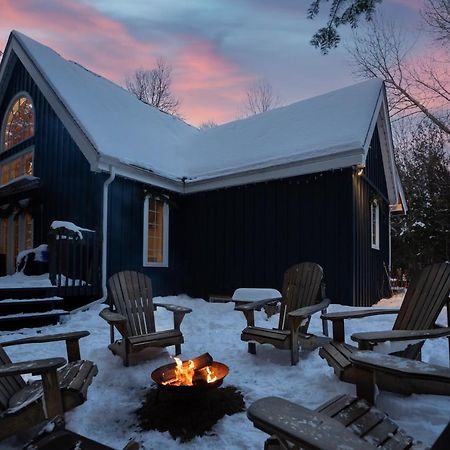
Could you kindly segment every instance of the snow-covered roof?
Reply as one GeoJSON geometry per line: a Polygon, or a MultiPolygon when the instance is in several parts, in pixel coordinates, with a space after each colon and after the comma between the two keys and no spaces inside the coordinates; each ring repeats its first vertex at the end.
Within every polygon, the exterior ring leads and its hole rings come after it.
{"type": "MultiPolygon", "coordinates": [[[[178,119],[141,102],[123,88],[71,61],[67,60],[51,49],[18,32],[12,31],[3,64],[11,48],[27,68],[91,164],[92,170],[109,170],[112,165],[119,174],[181,192],[190,192],[340,168],[364,163],[373,130],[381,110],[386,107],[383,82],[377,78],[247,118],[202,131],[178,119]]],[[[391,198],[397,197],[395,175],[392,160],[384,164],[393,177],[391,198]]]]}
{"type": "Polygon", "coordinates": [[[205,178],[252,169],[307,160],[317,157],[321,157],[357,151],[363,159],[368,138],[368,133],[383,86],[382,80],[374,79],[292,104],[206,130],[192,138],[189,143],[189,158],[186,162],[186,173],[189,178],[205,178]]]}

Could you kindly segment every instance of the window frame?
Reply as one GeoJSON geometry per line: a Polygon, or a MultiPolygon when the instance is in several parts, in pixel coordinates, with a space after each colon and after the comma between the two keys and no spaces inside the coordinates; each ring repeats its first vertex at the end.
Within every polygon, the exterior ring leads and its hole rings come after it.
{"type": "Polygon", "coordinates": [[[376,250],[380,250],[380,206],[378,200],[374,199],[371,203],[370,208],[370,213],[371,235],[370,233],[371,241],[371,248],[376,250]],[[374,210],[375,212],[375,222],[374,219],[374,210]],[[375,241],[373,240],[375,236],[375,241]],[[375,230],[374,228],[375,225],[375,230]]]}
{"type": "Polygon", "coordinates": [[[33,138],[36,134],[36,119],[35,106],[32,98],[30,94],[26,91],[20,91],[12,98],[8,104],[4,114],[1,118],[0,135],[0,155],[6,152],[12,151],[16,147],[29,139],[33,138]],[[5,141],[4,137],[6,128],[7,117],[14,103],[21,97],[25,97],[29,100],[32,105],[33,109],[33,121],[34,119],[33,128],[33,135],[26,138],[18,142],[11,147],[7,149],[5,147],[5,141]]]}
{"type": "Polygon", "coordinates": [[[15,160],[20,158],[29,153],[31,154],[33,166],[32,176],[34,176],[34,169],[35,149],[34,145],[32,145],[8,157],[3,160],[0,160],[0,188],[7,185],[25,178],[31,175],[25,173],[9,180],[7,183],[2,183],[1,178],[2,170],[4,165],[9,164],[15,160]]]}
{"type": "Polygon", "coordinates": [[[150,195],[146,195],[144,200],[143,217],[143,267],[169,267],[169,204],[160,197],[150,195]],[[162,262],[152,262],[148,261],[148,237],[149,225],[148,221],[149,211],[149,203],[152,198],[156,200],[163,201],[163,258],[162,262]]]}

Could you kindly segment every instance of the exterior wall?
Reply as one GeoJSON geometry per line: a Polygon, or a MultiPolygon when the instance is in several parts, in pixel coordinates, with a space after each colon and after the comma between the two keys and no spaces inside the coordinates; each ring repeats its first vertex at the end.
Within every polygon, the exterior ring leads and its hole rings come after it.
{"type": "Polygon", "coordinates": [[[273,287],[281,289],[283,273],[290,265],[304,261],[315,261],[323,267],[328,296],[336,303],[352,304],[352,178],[350,169],[341,170],[201,193],[185,196],[183,203],[183,228],[184,262],[187,293],[205,297],[211,294],[231,294],[237,287],[273,287]]]}
{"type": "Polygon", "coordinates": [[[147,274],[152,280],[154,295],[169,295],[183,292],[184,281],[183,276],[181,229],[181,198],[175,194],[170,193],[171,206],[169,214],[169,267],[143,267],[143,223],[144,191],[145,185],[128,179],[118,177],[110,184],[109,191],[108,224],[109,228],[108,239],[108,265],[107,270],[108,276],[122,270],[136,270],[147,274]]]}
{"type": "Polygon", "coordinates": [[[389,294],[389,282],[386,272],[389,265],[389,253],[390,249],[389,234],[389,205],[387,201],[387,188],[383,165],[380,143],[377,129],[375,129],[366,161],[366,165],[363,177],[353,173],[354,223],[354,229],[355,237],[353,269],[354,273],[353,296],[355,306],[370,306],[389,294]],[[372,249],[371,242],[371,203],[374,198],[378,199],[380,211],[380,250],[372,249]]]}
{"type": "Polygon", "coordinates": [[[2,121],[11,99],[20,91],[26,91],[32,98],[35,111],[35,136],[7,152],[0,153],[0,161],[17,153],[31,145],[34,145],[34,151],[33,174],[41,179],[43,185],[40,197],[40,203],[35,206],[32,212],[34,219],[34,246],[46,243],[50,224],[54,220],[64,220],[73,222],[80,226],[101,231],[101,215],[102,185],[105,175],[91,172],[89,164],[28,73],[21,63],[16,59],[9,82],[0,103],[0,117],[2,121]]]}

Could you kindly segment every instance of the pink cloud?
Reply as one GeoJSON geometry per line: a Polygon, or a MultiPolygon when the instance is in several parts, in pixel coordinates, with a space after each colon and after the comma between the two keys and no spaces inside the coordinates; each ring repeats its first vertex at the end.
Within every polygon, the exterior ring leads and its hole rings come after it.
{"type": "Polygon", "coordinates": [[[196,124],[212,119],[218,122],[227,121],[236,116],[247,84],[250,77],[242,73],[238,66],[219,54],[210,42],[203,40],[196,40],[189,36],[181,37],[175,54],[153,43],[140,41],[131,35],[125,26],[119,22],[103,15],[90,6],[69,0],[50,0],[46,1],[26,0],[19,2],[0,0],[0,45],[2,49],[5,45],[10,31],[16,29],[45,44],[62,54],[65,58],[74,60],[119,84],[123,84],[125,76],[138,67],[151,68],[157,55],[174,54],[168,57],[174,69],[174,92],[182,98],[182,112],[188,120],[196,124]]]}
{"type": "Polygon", "coordinates": [[[424,1],[422,0],[389,0],[390,3],[399,4],[414,10],[418,10],[422,9],[424,5],[424,1]]]}
{"type": "Polygon", "coordinates": [[[197,124],[205,120],[213,120],[217,122],[223,122],[235,118],[238,113],[239,107],[245,96],[245,88],[252,77],[248,74],[243,73],[238,66],[217,53],[211,43],[207,41],[194,40],[180,49],[179,54],[175,57],[174,68],[174,90],[183,100],[187,117],[197,124]]]}

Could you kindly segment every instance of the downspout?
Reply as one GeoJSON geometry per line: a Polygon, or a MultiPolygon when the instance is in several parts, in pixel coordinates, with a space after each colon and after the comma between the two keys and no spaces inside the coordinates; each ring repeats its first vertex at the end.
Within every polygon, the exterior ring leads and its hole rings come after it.
{"type": "Polygon", "coordinates": [[[108,199],[109,185],[114,181],[116,173],[114,167],[110,165],[109,168],[110,175],[105,181],[103,185],[103,214],[102,231],[103,235],[102,244],[102,277],[101,281],[102,285],[102,297],[86,305],[84,305],[79,308],[72,310],[69,314],[74,314],[80,311],[84,311],[88,309],[92,306],[96,304],[103,303],[107,298],[106,276],[107,274],[107,249],[108,213],[108,199]]]}
{"type": "Polygon", "coordinates": [[[106,285],[107,271],[107,263],[108,229],[108,211],[109,189],[109,185],[114,181],[116,174],[115,169],[116,168],[110,165],[109,168],[110,175],[105,181],[103,187],[103,208],[102,241],[102,287],[103,295],[102,300],[105,301],[107,297],[107,289],[106,285]]]}

